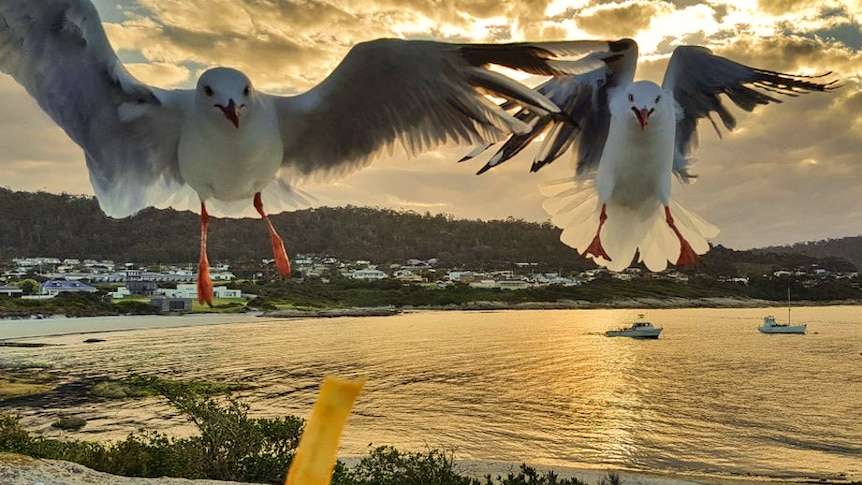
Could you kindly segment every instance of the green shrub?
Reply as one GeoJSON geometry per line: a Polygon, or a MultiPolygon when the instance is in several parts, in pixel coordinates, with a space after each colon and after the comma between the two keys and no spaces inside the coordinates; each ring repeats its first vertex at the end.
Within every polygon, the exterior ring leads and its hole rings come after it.
{"type": "Polygon", "coordinates": [[[392,447],[378,447],[347,472],[340,485],[410,485],[414,484],[455,485],[479,485],[479,481],[459,474],[455,470],[453,457],[450,453],[438,450],[430,450],[424,453],[402,453],[392,447]]]}
{"type": "MultiPolygon", "coordinates": [[[[516,474],[511,472],[505,477],[497,476],[496,481],[492,481],[490,474],[485,476],[485,485],[586,485],[584,482],[576,478],[562,479],[553,471],[549,471],[542,475],[539,474],[536,469],[521,463],[519,473],[516,474]]],[[[599,485],[606,485],[603,478],[599,485]]],[[[618,483],[613,485],[620,485],[618,483]]]]}

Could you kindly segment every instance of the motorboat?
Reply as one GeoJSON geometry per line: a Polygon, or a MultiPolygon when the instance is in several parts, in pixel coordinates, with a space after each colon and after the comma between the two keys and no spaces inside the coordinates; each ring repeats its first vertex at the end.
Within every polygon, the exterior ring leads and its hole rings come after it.
{"type": "Polygon", "coordinates": [[[776,322],[774,316],[768,315],[763,318],[763,324],[757,328],[761,333],[772,334],[805,334],[807,326],[807,324],[789,325],[791,324],[780,324],[776,322]]]}
{"type": "Polygon", "coordinates": [[[605,335],[609,337],[616,337],[621,336],[642,339],[657,339],[662,332],[662,328],[653,326],[652,323],[644,320],[644,315],[641,314],[638,321],[636,321],[629,327],[621,328],[614,330],[609,330],[605,332],[605,335]]]}

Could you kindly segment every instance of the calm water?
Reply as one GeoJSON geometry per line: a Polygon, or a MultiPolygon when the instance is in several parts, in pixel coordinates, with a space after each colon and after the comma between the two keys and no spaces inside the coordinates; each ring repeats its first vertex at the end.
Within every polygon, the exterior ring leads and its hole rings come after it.
{"type": "MultiPolygon", "coordinates": [[[[809,335],[761,335],[755,330],[763,315],[774,310],[782,322],[787,316],[781,309],[709,310],[649,310],[648,318],[665,329],[660,339],[651,341],[604,337],[602,332],[635,319],[636,310],[457,312],[426,312],[383,317],[306,320],[275,320],[251,317],[169,317],[0,322],[0,338],[34,336],[28,340],[64,345],[34,349],[0,348],[0,366],[46,363],[78,377],[120,376],[132,371],[173,377],[244,381],[257,387],[245,395],[256,415],[308,414],[322,376],[331,373],[346,377],[367,376],[368,382],[343,437],[343,455],[365,455],[370,443],[418,451],[431,447],[449,447],[462,459],[587,468],[774,477],[862,477],[862,307],[794,308],[793,320],[809,322],[809,335]],[[86,335],[55,335],[75,331],[99,331],[105,343],[83,344],[86,335]],[[108,330],[127,326],[139,329],[118,332],[108,330]]],[[[179,434],[189,431],[172,410],[156,400],[21,411],[29,427],[44,428],[59,411],[87,416],[90,422],[78,438],[121,439],[140,423],[179,434]]]]}

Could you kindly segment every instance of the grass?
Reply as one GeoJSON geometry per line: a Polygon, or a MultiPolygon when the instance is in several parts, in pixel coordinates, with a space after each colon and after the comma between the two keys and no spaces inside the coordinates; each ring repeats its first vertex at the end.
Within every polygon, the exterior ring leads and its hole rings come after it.
{"type": "Polygon", "coordinates": [[[246,310],[246,300],[242,298],[214,298],[212,307],[204,303],[204,304],[199,303],[196,298],[193,302],[192,309],[192,313],[238,313],[246,310]]]}

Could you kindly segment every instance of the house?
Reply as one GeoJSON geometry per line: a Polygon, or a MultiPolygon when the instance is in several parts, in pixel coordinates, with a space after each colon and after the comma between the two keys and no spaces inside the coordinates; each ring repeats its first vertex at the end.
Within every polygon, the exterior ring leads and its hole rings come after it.
{"type": "Polygon", "coordinates": [[[41,284],[41,295],[55,296],[63,292],[84,292],[93,293],[99,291],[95,288],[80,281],[56,280],[49,280],[41,284]]]}
{"type": "MultiPolygon", "coordinates": [[[[163,297],[185,299],[197,299],[197,284],[178,284],[176,289],[161,289],[157,290],[158,295],[163,297]]],[[[242,294],[241,290],[235,289],[229,289],[225,286],[215,286],[213,289],[213,296],[216,298],[241,298],[242,294]]]]}
{"type": "Polygon", "coordinates": [[[349,274],[350,278],[354,279],[363,280],[379,280],[384,279],[389,277],[385,272],[379,270],[373,269],[364,269],[362,270],[356,270],[349,274]]]}
{"type": "Polygon", "coordinates": [[[134,295],[143,296],[154,296],[159,285],[154,281],[146,281],[139,279],[129,279],[127,282],[127,287],[129,292],[134,295]]]}
{"type": "Polygon", "coordinates": [[[158,296],[150,299],[150,304],[157,307],[162,311],[168,312],[173,311],[187,311],[192,309],[193,305],[193,298],[181,298],[158,296]]]}
{"type": "Polygon", "coordinates": [[[126,286],[120,286],[114,291],[110,293],[111,297],[114,299],[121,299],[128,296],[132,294],[126,286]]]}
{"type": "Polygon", "coordinates": [[[497,287],[504,290],[516,290],[529,288],[530,286],[528,282],[521,280],[514,280],[510,279],[508,280],[503,280],[497,281],[497,287]]]}
{"type": "Polygon", "coordinates": [[[7,296],[15,298],[23,296],[23,291],[21,288],[14,286],[0,286],[0,296],[7,296]]]}

